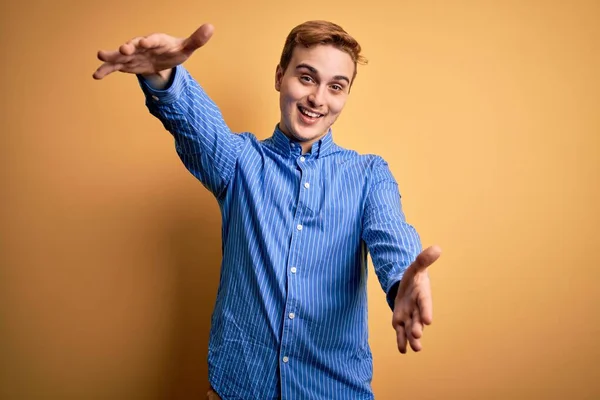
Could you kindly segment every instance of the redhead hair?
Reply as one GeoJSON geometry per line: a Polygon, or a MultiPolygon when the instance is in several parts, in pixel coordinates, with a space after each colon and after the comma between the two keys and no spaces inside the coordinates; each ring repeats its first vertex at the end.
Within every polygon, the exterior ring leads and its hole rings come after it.
{"type": "Polygon", "coordinates": [[[327,45],[332,45],[350,55],[355,66],[352,83],[357,73],[357,64],[367,64],[367,59],[361,55],[361,45],[340,26],[334,23],[327,21],[316,20],[305,22],[295,27],[287,36],[280,60],[279,65],[285,72],[291,60],[293,51],[296,46],[303,46],[307,48],[320,44],[327,45]]]}

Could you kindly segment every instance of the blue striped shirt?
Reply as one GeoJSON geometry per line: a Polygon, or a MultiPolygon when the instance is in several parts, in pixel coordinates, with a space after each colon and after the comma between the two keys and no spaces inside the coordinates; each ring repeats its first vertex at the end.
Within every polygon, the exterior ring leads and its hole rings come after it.
{"type": "Polygon", "coordinates": [[[140,78],[148,109],[174,136],[177,153],[186,167],[217,199],[222,215],[222,261],[220,282],[212,318],[208,358],[210,384],[223,399],[372,399],[372,359],[368,339],[367,302],[367,251],[371,255],[377,276],[391,308],[402,273],[421,250],[420,239],[403,215],[398,187],[385,161],[380,156],[359,154],[335,145],[330,131],[305,154],[276,127],[272,136],[261,141],[250,133],[232,133],[224,121],[221,112],[184,67],[178,66],[171,84],[166,90],[154,90],[140,78]]]}

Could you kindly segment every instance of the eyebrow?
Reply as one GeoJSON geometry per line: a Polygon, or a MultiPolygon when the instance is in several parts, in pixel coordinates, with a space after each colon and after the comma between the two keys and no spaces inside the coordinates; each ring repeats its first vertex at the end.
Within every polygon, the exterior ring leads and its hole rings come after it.
{"type": "MultiPolygon", "coordinates": [[[[304,68],[315,74],[319,74],[318,73],[317,69],[307,64],[303,63],[300,64],[296,66],[296,70],[304,68]]],[[[350,83],[350,82],[349,78],[343,75],[336,75],[335,77],[334,75],[334,80],[345,80],[349,85],[350,83]]]]}

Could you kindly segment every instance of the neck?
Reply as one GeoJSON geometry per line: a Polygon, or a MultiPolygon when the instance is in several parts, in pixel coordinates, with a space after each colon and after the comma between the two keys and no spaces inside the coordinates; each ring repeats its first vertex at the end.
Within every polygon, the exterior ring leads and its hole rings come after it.
{"type": "Polygon", "coordinates": [[[329,131],[329,129],[319,136],[310,140],[304,141],[299,141],[290,134],[286,129],[282,129],[282,125],[280,123],[278,126],[280,131],[284,134],[287,138],[301,146],[302,154],[306,154],[310,152],[314,143],[315,143],[324,137],[329,131]]]}
{"type": "Polygon", "coordinates": [[[306,154],[311,152],[312,146],[318,139],[307,142],[301,142],[299,143],[301,147],[302,151],[302,154],[306,154]]]}

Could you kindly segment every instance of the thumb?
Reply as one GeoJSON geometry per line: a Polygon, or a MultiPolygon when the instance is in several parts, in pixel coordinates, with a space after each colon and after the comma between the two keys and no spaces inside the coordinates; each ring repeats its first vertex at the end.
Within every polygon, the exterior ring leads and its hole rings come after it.
{"type": "Polygon", "coordinates": [[[411,267],[413,267],[415,273],[425,270],[427,268],[432,264],[440,257],[441,253],[441,249],[439,246],[435,245],[427,248],[420,253],[416,258],[411,267]]]}
{"type": "Polygon", "coordinates": [[[204,24],[201,26],[184,41],[183,46],[185,51],[192,52],[196,50],[204,45],[208,42],[212,35],[214,31],[213,25],[209,24],[204,24]]]}

